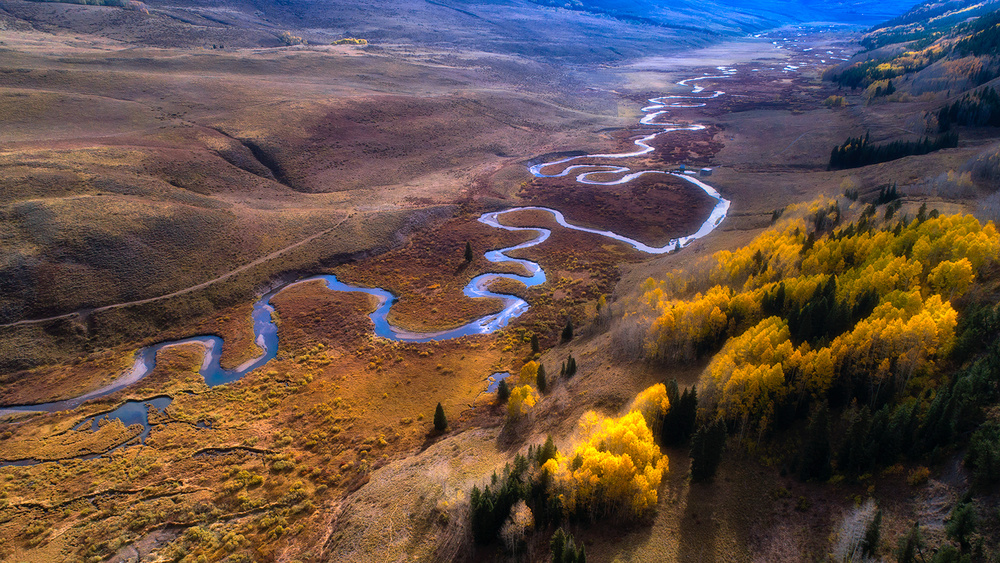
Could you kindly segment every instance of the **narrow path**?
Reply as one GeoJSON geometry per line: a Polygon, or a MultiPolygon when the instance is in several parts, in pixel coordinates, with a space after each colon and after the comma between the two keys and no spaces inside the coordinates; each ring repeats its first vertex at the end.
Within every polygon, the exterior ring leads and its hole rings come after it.
{"type": "MultiPolygon", "coordinates": [[[[174,292],[153,297],[106,305],[86,310],[88,314],[149,303],[182,295],[203,289],[262,264],[331,232],[345,222],[348,217],[346,216],[333,226],[255,260],[207,281],[174,292]]],[[[38,319],[27,319],[5,324],[0,324],[0,328],[12,327],[42,323],[57,320],[72,318],[81,315],[85,311],[76,311],[72,312],[38,319]]]]}

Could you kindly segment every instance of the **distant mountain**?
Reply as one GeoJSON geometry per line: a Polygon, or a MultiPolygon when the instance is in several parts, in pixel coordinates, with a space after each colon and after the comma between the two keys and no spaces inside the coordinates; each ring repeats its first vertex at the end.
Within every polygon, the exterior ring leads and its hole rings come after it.
{"type": "Polygon", "coordinates": [[[894,43],[917,40],[923,40],[926,44],[950,33],[956,25],[1000,9],[1000,0],[928,0],[917,5],[901,15],[873,27],[862,41],[863,45],[871,49],[894,43]]]}
{"type": "Polygon", "coordinates": [[[665,2],[660,0],[531,0],[539,4],[604,14],[623,19],[667,25],[677,21],[678,16],[684,19],[687,25],[702,26],[719,30],[725,29],[749,31],[779,23],[800,22],[832,22],[861,25],[871,25],[897,16],[913,6],[913,0],[889,0],[883,1],[861,0],[760,0],[753,2],[734,0],[665,2]]]}
{"type": "Polygon", "coordinates": [[[606,62],[641,56],[654,49],[660,52],[704,44],[725,36],[752,33],[792,23],[813,22],[838,22],[865,26],[899,15],[911,6],[912,0],[759,0],[751,3],[744,0],[249,0],[147,0],[143,3],[120,0],[54,0],[74,4],[99,2],[116,5],[124,2],[124,8],[60,8],[51,2],[5,0],[0,6],[0,16],[11,16],[43,30],[69,30],[100,35],[132,44],[168,47],[210,47],[217,45],[234,47],[279,46],[281,33],[287,31],[312,43],[326,44],[344,37],[362,37],[375,44],[451,48],[586,63],[606,62]]]}

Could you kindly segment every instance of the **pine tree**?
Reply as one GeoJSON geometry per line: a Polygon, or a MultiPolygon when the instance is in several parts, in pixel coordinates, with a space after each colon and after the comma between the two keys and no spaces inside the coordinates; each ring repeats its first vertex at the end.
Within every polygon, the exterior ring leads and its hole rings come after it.
{"type": "Polygon", "coordinates": [[[510,396],[510,389],[505,378],[499,382],[497,389],[497,395],[496,399],[498,404],[503,404],[507,402],[510,396]]]}
{"type": "Polygon", "coordinates": [[[696,428],[697,405],[697,392],[695,388],[685,388],[682,394],[679,394],[676,380],[671,380],[667,385],[668,398],[671,406],[664,418],[661,433],[661,440],[664,445],[675,446],[685,443],[692,435],[696,428]]]}
{"type": "Polygon", "coordinates": [[[539,364],[538,367],[536,379],[537,383],[537,388],[541,393],[545,393],[547,390],[546,372],[543,364],[539,364]]]}
{"type": "Polygon", "coordinates": [[[970,537],[975,531],[978,524],[978,518],[974,506],[969,502],[958,504],[952,512],[946,525],[946,533],[949,538],[959,543],[963,553],[968,552],[970,547],[970,537]]]}
{"type": "Polygon", "coordinates": [[[726,432],[725,422],[718,420],[716,422],[700,427],[693,437],[691,444],[691,476],[693,482],[702,482],[711,480],[715,475],[725,446],[726,432]]]}
{"type": "Polygon", "coordinates": [[[438,432],[444,432],[448,425],[443,408],[440,402],[437,405],[434,416],[434,429],[438,432]]]}
{"type": "Polygon", "coordinates": [[[545,462],[556,457],[557,449],[551,435],[548,435],[546,441],[542,447],[538,449],[536,456],[536,461],[538,466],[544,465],[545,462]]]}
{"type": "Polygon", "coordinates": [[[573,356],[569,354],[566,364],[565,372],[564,373],[565,377],[571,377],[576,374],[577,370],[577,366],[575,358],[571,357],[573,356]]]}
{"type": "Polygon", "coordinates": [[[464,255],[465,262],[470,262],[474,259],[471,243],[467,241],[465,248],[464,255]]]}
{"type": "Polygon", "coordinates": [[[553,563],[562,563],[564,550],[565,550],[566,538],[566,534],[560,526],[553,535],[550,541],[550,546],[553,563]]]}
{"type": "Polygon", "coordinates": [[[539,340],[537,334],[532,334],[530,340],[531,348],[533,353],[539,353],[540,349],[539,340]]]}
{"type": "Polygon", "coordinates": [[[568,318],[566,324],[563,329],[561,336],[563,341],[569,341],[573,339],[574,333],[571,319],[568,318]]]}

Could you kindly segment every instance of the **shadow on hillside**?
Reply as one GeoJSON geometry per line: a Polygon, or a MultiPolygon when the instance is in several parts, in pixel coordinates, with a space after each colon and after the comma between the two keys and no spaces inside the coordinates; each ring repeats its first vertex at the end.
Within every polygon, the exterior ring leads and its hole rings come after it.
{"type": "Polygon", "coordinates": [[[717,501],[718,489],[711,483],[692,483],[687,493],[685,509],[679,525],[680,532],[678,554],[678,560],[687,562],[704,561],[711,561],[715,560],[717,527],[718,523],[715,514],[717,501]]]}

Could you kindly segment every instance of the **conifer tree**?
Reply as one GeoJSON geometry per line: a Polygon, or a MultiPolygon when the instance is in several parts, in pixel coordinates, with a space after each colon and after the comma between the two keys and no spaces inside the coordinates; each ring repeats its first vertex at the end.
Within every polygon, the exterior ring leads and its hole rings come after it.
{"type": "Polygon", "coordinates": [[[499,383],[497,389],[497,395],[496,399],[498,404],[502,404],[506,403],[510,396],[510,390],[509,386],[506,381],[506,379],[502,379],[499,383]]]}
{"type": "Polygon", "coordinates": [[[537,334],[532,334],[530,340],[531,348],[533,353],[539,353],[540,349],[539,340],[537,334]]]}
{"type": "Polygon", "coordinates": [[[572,322],[568,317],[566,324],[563,329],[561,336],[563,341],[568,341],[572,340],[574,336],[574,332],[572,322]]]}
{"type": "Polygon", "coordinates": [[[556,458],[557,450],[551,435],[548,435],[546,441],[542,447],[538,449],[537,454],[537,459],[536,459],[538,466],[542,466],[547,460],[556,458]]]}
{"type": "Polygon", "coordinates": [[[536,379],[537,385],[538,390],[542,393],[547,392],[547,387],[546,374],[544,366],[545,365],[539,364],[538,367],[536,379]]]}
{"type": "Polygon", "coordinates": [[[550,548],[552,556],[552,563],[562,563],[566,540],[566,534],[560,526],[553,535],[550,541],[550,548]]]}
{"type": "Polygon", "coordinates": [[[434,429],[438,432],[442,432],[446,429],[448,425],[443,408],[440,402],[437,405],[434,416],[434,429]]]}
{"type": "Polygon", "coordinates": [[[465,262],[470,262],[474,259],[471,243],[467,241],[465,248],[464,255],[465,262]]]}
{"type": "Polygon", "coordinates": [[[564,374],[566,378],[571,377],[576,374],[577,368],[576,359],[569,355],[565,365],[565,370],[564,374]]]}
{"type": "Polygon", "coordinates": [[[974,506],[969,502],[958,504],[952,512],[946,525],[946,533],[949,538],[959,543],[963,553],[967,553],[971,547],[970,537],[975,531],[978,524],[978,519],[974,506]]]}
{"type": "Polygon", "coordinates": [[[709,481],[714,477],[721,460],[725,445],[726,431],[725,422],[718,420],[713,423],[700,427],[692,439],[691,448],[691,472],[692,480],[696,482],[709,481]]]}

